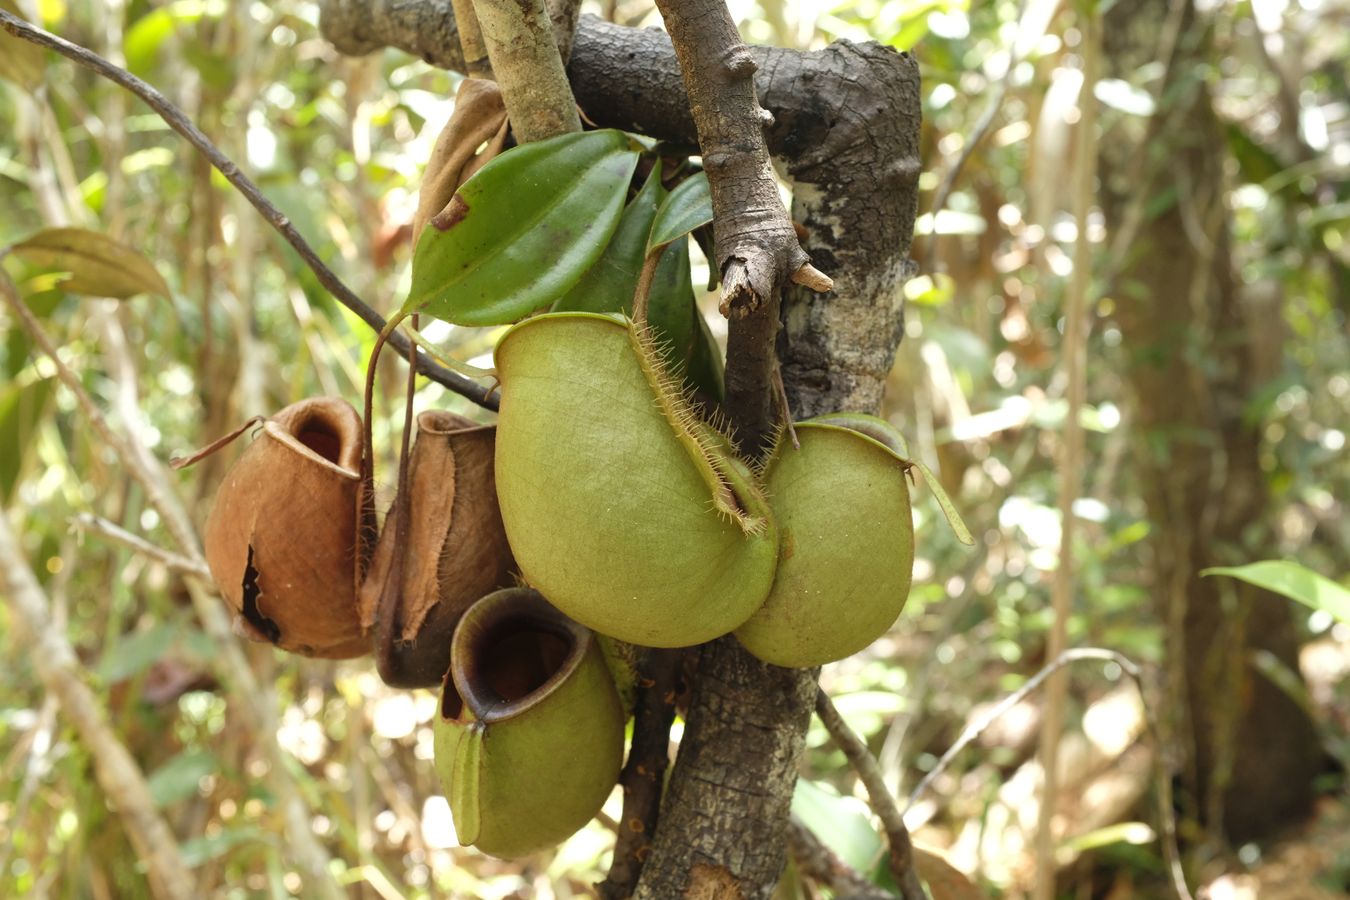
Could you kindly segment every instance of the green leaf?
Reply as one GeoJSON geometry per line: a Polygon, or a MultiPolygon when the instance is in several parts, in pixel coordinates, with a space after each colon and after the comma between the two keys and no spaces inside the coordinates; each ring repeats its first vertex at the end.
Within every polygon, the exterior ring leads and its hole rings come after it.
{"type": "Polygon", "coordinates": [[[850,867],[864,874],[871,873],[871,880],[884,887],[895,887],[885,863],[886,854],[883,840],[872,825],[870,812],[865,804],[856,798],[843,796],[827,785],[802,778],[798,780],[791,802],[791,815],[813,832],[850,867]]]}
{"type": "Polygon", "coordinates": [[[1282,595],[1314,609],[1326,612],[1343,624],[1350,624],[1350,589],[1303,566],[1290,561],[1269,560],[1236,567],[1211,567],[1201,571],[1201,576],[1226,575],[1282,595]]]}
{"type": "Polygon", "coordinates": [[[158,623],[145,630],[125,637],[104,654],[99,666],[99,676],[104,683],[111,684],[131,677],[147,669],[161,658],[177,637],[178,627],[168,623],[158,623]]]}
{"type": "Polygon", "coordinates": [[[34,435],[44,415],[51,393],[52,382],[49,377],[23,385],[8,385],[0,394],[0,505],[8,506],[20,475],[27,451],[35,445],[34,435]]]}
{"type": "MultiPolygon", "coordinates": [[[[631,315],[633,297],[647,249],[646,240],[658,208],[668,193],[661,184],[659,162],[638,193],[627,205],[610,240],[598,260],[584,274],[575,286],[554,303],[552,311],[579,311],[599,313],[623,312],[631,315]]],[[[649,321],[655,319],[649,304],[649,321]]]]}
{"type": "MultiPolygon", "coordinates": [[[[694,311],[698,333],[689,362],[687,372],[687,379],[719,402],[725,397],[724,366],[721,350],[706,320],[695,304],[694,311]]],[[[688,254],[681,247],[686,274],[689,270],[688,254]]]]}
{"type": "Polygon", "coordinates": [[[620,220],[629,182],[638,157],[623,132],[607,130],[561,136],[515,148],[491,161],[459,189],[450,208],[462,211],[453,221],[424,229],[415,251],[411,294],[402,311],[406,313],[422,312],[459,325],[492,325],[513,322],[559,298],[574,286],[599,258],[620,220]]]}
{"type": "Polygon", "coordinates": [[[661,245],[670,243],[712,221],[713,217],[709,184],[705,173],[700,173],[680,183],[667,197],[656,215],[647,244],[648,252],[661,245]]]}
{"type": "Polygon", "coordinates": [[[200,780],[221,770],[219,762],[212,752],[204,750],[186,750],[173,757],[149,776],[148,786],[156,807],[161,809],[190,798],[197,793],[200,780]]]}
{"type": "MultiPolygon", "coordinates": [[[[26,90],[33,90],[41,84],[45,65],[45,57],[42,49],[36,45],[0,30],[0,79],[5,79],[26,90]]],[[[0,8],[17,18],[24,19],[13,0],[0,0],[0,8]]]]}
{"type": "Polygon", "coordinates": [[[166,297],[170,296],[169,288],[150,260],[137,251],[101,233],[79,228],[54,228],[43,230],[12,246],[13,254],[38,267],[51,271],[69,272],[71,276],[60,284],[60,288],[67,292],[122,299],[141,293],[154,293],[166,297]]]}
{"type": "MultiPolygon", "coordinates": [[[[128,69],[137,75],[148,75],[158,65],[162,48],[167,40],[177,32],[180,26],[195,23],[204,17],[221,18],[229,8],[223,0],[178,0],[152,10],[135,21],[127,30],[123,44],[128,69]]],[[[184,47],[185,56],[190,56],[189,51],[194,45],[184,47]]]]}
{"type": "MultiPolygon", "coordinates": [[[[716,343],[696,306],[686,240],[678,239],[666,248],[657,265],[648,296],[648,321],[659,341],[671,348],[670,362],[682,368],[691,384],[714,399],[722,399],[722,362],[716,343]]],[[[631,315],[636,284],[648,249],[648,237],[658,209],[669,194],[661,184],[659,164],[627,207],[604,253],[573,289],[555,303],[552,311],[621,312],[631,315]]]]}

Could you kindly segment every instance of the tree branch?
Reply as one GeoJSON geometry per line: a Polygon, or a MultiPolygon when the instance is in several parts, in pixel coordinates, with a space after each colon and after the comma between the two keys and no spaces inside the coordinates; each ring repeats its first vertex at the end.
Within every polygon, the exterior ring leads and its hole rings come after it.
{"type": "MultiPolygon", "coordinates": [[[[38,28],[0,9],[0,26],[11,35],[52,50],[131,92],[153,109],[170,127],[184,138],[240,192],[297,253],[331,295],[378,333],[385,325],[385,319],[356,295],[320,258],[291,222],[231,160],[173,104],[154,87],[88,49],[38,28]]],[[[432,380],[487,409],[497,409],[497,399],[490,390],[467,378],[435,363],[419,352],[416,358],[417,369],[432,380]]],[[[396,331],[389,342],[400,354],[409,359],[413,348],[406,335],[396,331]]]]}
{"type": "Polygon", "coordinates": [[[679,650],[647,649],[641,661],[632,740],[620,780],[625,793],[611,868],[605,881],[597,889],[602,900],[624,900],[634,892],[651,848],[659,818],[664,777],[669,761],[669,734],[674,717],[683,655],[679,650]]]}
{"type": "Polygon", "coordinates": [[[818,690],[815,703],[816,713],[836,744],[843,752],[867,791],[871,807],[881,820],[888,839],[890,868],[900,888],[902,900],[926,900],[926,896],[915,865],[911,840],[901,812],[887,787],[877,762],[859,736],[847,725],[824,690],[818,690]]]}
{"type": "MultiPolygon", "coordinates": [[[[901,287],[911,268],[908,258],[917,206],[920,108],[918,69],[912,58],[879,44],[839,41],[817,52],[761,47],[748,48],[757,65],[755,90],[775,120],[765,133],[768,148],[794,189],[793,216],[809,233],[803,244],[813,260],[835,280],[834,290],[826,295],[794,284],[784,294],[780,354],[787,391],[796,415],[804,417],[841,409],[876,410],[904,328],[901,287]]],[[[697,136],[670,38],[659,30],[626,28],[585,16],[580,25],[569,71],[578,101],[597,124],[628,129],[667,141],[692,144],[697,136]]]]}
{"type": "Polygon", "coordinates": [[[767,447],[775,432],[772,380],[780,293],[796,272],[809,265],[773,180],[763,130],[773,117],[760,106],[753,77],[758,65],[740,37],[724,0],[657,0],[679,62],[712,195],[715,263],[723,284],[720,310],[732,319],[728,343],[725,411],[745,454],[755,457],[767,447]]]}
{"type": "MultiPolygon", "coordinates": [[[[320,0],[320,32],[342,53],[354,56],[364,55],[386,47],[397,47],[418,57],[428,64],[465,73],[466,67],[461,35],[451,8],[442,0],[324,0],[320,0]]],[[[564,61],[569,58],[580,4],[574,0],[546,0],[545,4],[560,54],[564,61]]],[[[456,14],[459,8],[456,3],[452,8],[456,14]]]]}
{"type": "Polygon", "coordinates": [[[555,38],[542,0],[473,0],[494,76],[500,85],[513,131],[522,144],[581,130],[581,123],[555,38]]]}
{"type": "Polygon", "coordinates": [[[110,539],[159,562],[174,572],[200,579],[208,584],[214,583],[209,568],[198,560],[192,559],[161,547],[107,520],[89,513],[80,513],[71,520],[76,526],[110,539]]]}

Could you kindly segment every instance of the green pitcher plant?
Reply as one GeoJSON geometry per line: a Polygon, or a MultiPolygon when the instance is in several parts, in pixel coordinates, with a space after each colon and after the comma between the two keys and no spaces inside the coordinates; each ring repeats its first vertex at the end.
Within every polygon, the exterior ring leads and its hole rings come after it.
{"type": "Polygon", "coordinates": [[[525,580],[570,617],[605,635],[642,646],[675,647],[697,644],[730,632],[757,610],[770,590],[777,558],[778,532],[768,501],[750,470],[738,460],[728,440],[699,418],[644,330],[617,316],[557,312],[525,320],[508,331],[496,347],[495,359],[501,390],[496,457],[497,494],[508,539],[525,580]]]}
{"type": "Polygon", "coordinates": [[[594,633],[559,612],[532,588],[508,588],[491,594],[474,604],[459,621],[451,643],[451,659],[435,729],[435,762],[449,800],[459,841],[496,857],[515,858],[558,844],[593,819],[616,784],[622,760],[625,715],[594,633]]]}
{"type": "Polygon", "coordinates": [[[865,648],[890,628],[908,598],[915,547],[908,479],[911,468],[918,467],[933,488],[956,533],[965,544],[973,542],[939,484],[921,464],[909,459],[902,436],[885,420],[861,414],[833,414],[795,425],[800,448],[781,440],[763,474],[781,534],[779,561],[772,591],[757,612],[734,632],[743,645],[761,660],[785,667],[809,667],[844,658],[865,648]]]}

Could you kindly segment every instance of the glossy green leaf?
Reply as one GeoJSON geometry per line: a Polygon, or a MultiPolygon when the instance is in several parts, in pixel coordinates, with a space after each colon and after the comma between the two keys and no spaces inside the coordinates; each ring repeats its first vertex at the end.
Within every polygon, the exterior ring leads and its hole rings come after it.
{"type": "MultiPolygon", "coordinates": [[[[633,297],[647,248],[646,240],[658,208],[669,192],[661,185],[659,163],[653,170],[639,192],[626,206],[611,238],[598,260],[585,273],[573,288],[555,302],[551,312],[574,311],[601,313],[620,312],[631,314],[633,297]]],[[[656,325],[655,310],[649,308],[649,319],[656,325]]]]}
{"type": "Polygon", "coordinates": [[[43,230],[12,246],[12,254],[36,266],[51,271],[69,272],[70,277],[61,282],[60,287],[65,292],[123,299],[142,293],[153,293],[169,298],[170,290],[152,262],[140,252],[101,233],[81,228],[53,228],[43,230]]]}
{"type": "MultiPolygon", "coordinates": [[[[687,242],[682,238],[669,245],[663,253],[653,277],[648,297],[648,321],[660,343],[670,348],[670,362],[684,370],[688,382],[712,398],[720,400],[723,393],[722,361],[715,340],[698,310],[693,289],[687,242]]],[[[604,253],[573,289],[555,303],[552,311],[621,312],[631,315],[635,288],[647,253],[647,239],[658,209],[669,194],[661,184],[659,164],[627,207],[604,253]]]]}
{"type": "Polygon", "coordinates": [[[27,455],[35,444],[35,434],[50,399],[52,383],[48,377],[25,385],[10,385],[0,391],[0,506],[9,504],[27,455]]]}
{"type": "MultiPolygon", "coordinates": [[[[694,313],[698,332],[690,358],[687,371],[687,379],[719,402],[725,397],[724,365],[721,349],[712,333],[707,321],[695,304],[694,313]]],[[[686,273],[689,267],[688,253],[681,248],[686,273]]]]}
{"type": "Polygon", "coordinates": [[[623,132],[608,130],[565,135],[512,149],[493,160],[461,187],[450,207],[461,211],[449,222],[424,229],[414,254],[412,288],[403,312],[420,312],[460,325],[492,325],[513,322],[565,295],[597,261],[618,225],[637,156],[623,132]]]}
{"type": "Polygon", "coordinates": [[[667,197],[658,212],[647,243],[648,250],[670,243],[713,220],[713,214],[709,184],[705,173],[700,173],[680,183],[667,197]]]}
{"type": "Polygon", "coordinates": [[[1294,600],[1316,610],[1324,611],[1343,623],[1350,625],[1350,590],[1330,579],[1299,564],[1289,561],[1267,560],[1236,567],[1213,567],[1200,571],[1203,576],[1224,575],[1236,578],[1294,600]]]}
{"type": "MultiPolygon", "coordinates": [[[[11,82],[26,90],[33,90],[41,84],[45,62],[43,50],[37,46],[0,29],[0,78],[11,82]]],[[[12,0],[0,0],[0,9],[20,19],[25,18],[12,0]]]]}

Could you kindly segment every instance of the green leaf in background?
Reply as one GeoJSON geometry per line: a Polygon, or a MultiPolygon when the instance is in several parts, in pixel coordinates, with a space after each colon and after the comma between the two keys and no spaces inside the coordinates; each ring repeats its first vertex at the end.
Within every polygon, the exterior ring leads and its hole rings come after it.
{"type": "Polygon", "coordinates": [[[508,324],[551,302],[571,289],[599,258],[619,222],[637,156],[623,132],[606,130],[566,135],[514,148],[486,165],[458,190],[450,208],[460,210],[450,221],[424,229],[414,254],[411,292],[403,313],[422,312],[461,326],[508,324]]]}
{"type": "MultiPolygon", "coordinates": [[[[26,90],[33,90],[41,84],[45,63],[44,54],[42,48],[0,30],[0,79],[7,80],[26,90]]],[[[25,18],[12,0],[0,0],[0,8],[19,19],[25,18]]]]}
{"type": "Polygon", "coordinates": [[[713,217],[709,184],[705,173],[700,173],[681,182],[665,199],[656,215],[647,243],[648,252],[661,245],[670,243],[712,221],[713,217]]]}
{"type": "Polygon", "coordinates": [[[172,624],[160,622],[145,630],[126,636],[105,650],[98,669],[100,679],[106,684],[112,684],[131,677],[147,669],[162,657],[178,635],[178,627],[172,624]]]}
{"type": "Polygon", "coordinates": [[[98,232],[77,228],[46,228],[10,248],[14,255],[35,266],[51,271],[69,272],[71,276],[59,285],[66,292],[121,299],[142,293],[151,293],[171,297],[168,286],[149,259],[136,250],[98,232]]]}
{"type": "Polygon", "coordinates": [[[856,798],[842,796],[829,786],[802,778],[798,780],[791,803],[791,814],[817,836],[849,866],[868,876],[880,886],[894,890],[895,886],[888,870],[883,839],[873,826],[870,811],[864,803],[856,798]]]}
{"type": "Polygon", "coordinates": [[[1324,611],[1342,623],[1350,625],[1350,590],[1310,569],[1290,561],[1269,560],[1236,567],[1212,567],[1201,571],[1201,576],[1226,575],[1287,597],[1316,610],[1324,611]]]}
{"type": "Polygon", "coordinates": [[[235,828],[227,828],[213,834],[185,841],[179,846],[184,863],[190,867],[196,867],[224,855],[236,846],[248,843],[269,841],[269,834],[257,826],[248,825],[235,828]]]}
{"type": "Polygon", "coordinates": [[[904,286],[904,293],[906,300],[925,306],[940,306],[950,301],[954,295],[955,281],[951,276],[945,273],[938,273],[934,275],[922,275],[909,279],[904,286]]]}
{"type": "MultiPolygon", "coordinates": [[[[695,302],[686,240],[680,239],[666,247],[656,267],[648,297],[648,320],[659,341],[671,347],[671,361],[684,369],[687,379],[697,388],[716,400],[722,399],[723,381],[721,357],[716,344],[695,302]]],[[[648,248],[648,236],[659,207],[669,194],[661,184],[659,163],[632,201],[628,204],[604,253],[572,290],[555,302],[553,311],[621,312],[631,315],[635,288],[648,248]]]]}
{"type": "Polygon", "coordinates": [[[161,809],[195,796],[202,778],[220,771],[220,763],[209,750],[185,750],[171,758],[148,777],[148,786],[156,807],[161,809]]]}
{"type": "Polygon", "coordinates": [[[52,383],[49,377],[23,385],[9,384],[0,390],[0,505],[8,506],[28,452],[34,445],[36,432],[50,400],[52,383]]]}
{"type": "MultiPolygon", "coordinates": [[[[123,43],[123,47],[128,69],[135,74],[143,76],[150,74],[159,62],[161,50],[165,43],[177,33],[180,27],[195,23],[204,17],[219,18],[224,15],[228,7],[224,0],[179,0],[154,9],[138,19],[127,29],[123,43]]],[[[190,48],[195,51],[201,46],[190,42],[183,50],[186,57],[190,48]]]]}

